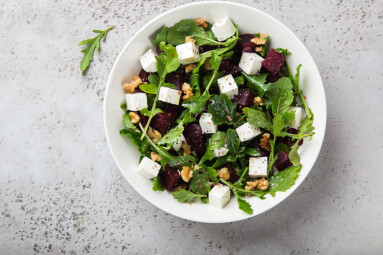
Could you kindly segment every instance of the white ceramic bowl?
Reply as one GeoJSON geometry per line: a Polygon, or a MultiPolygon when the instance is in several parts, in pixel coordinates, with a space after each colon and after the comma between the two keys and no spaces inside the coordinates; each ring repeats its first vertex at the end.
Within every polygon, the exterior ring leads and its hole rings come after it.
{"type": "Polygon", "coordinates": [[[182,218],[194,221],[212,223],[232,222],[248,218],[259,214],[277,205],[291,194],[304,180],[313,166],[320,151],[325,134],[326,120],[326,102],[324,89],[320,75],[312,57],[301,41],[285,26],[277,20],[261,11],[248,6],[231,2],[199,2],[177,7],[158,16],[141,28],[127,43],[118,57],[110,74],[105,93],[104,110],[104,120],[106,135],[112,155],[123,175],[133,188],[146,199],[159,208],[169,213],[182,218]],[[298,64],[302,63],[301,76],[301,84],[308,103],[315,115],[314,124],[316,128],[314,137],[310,143],[306,140],[301,148],[301,162],[303,166],[294,186],[286,192],[278,192],[275,197],[268,196],[264,201],[254,197],[247,198],[255,212],[250,216],[240,210],[234,197],[224,209],[218,209],[202,203],[195,203],[191,205],[176,201],[169,192],[156,192],[152,190],[152,182],[139,174],[136,170],[139,159],[139,154],[136,147],[131,145],[125,137],[120,136],[119,131],[123,128],[122,121],[123,112],[120,108],[120,104],[124,101],[124,93],[121,86],[122,80],[126,78],[130,79],[140,71],[141,67],[138,59],[148,48],[152,47],[150,40],[153,36],[163,25],[170,26],[182,19],[204,17],[211,23],[228,15],[239,27],[240,33],[253,33],[260,32],[269,34],[271,38],[271,47],[287,48],[292,53],[288,58],[289,64],[293,71],[298,64]]]}

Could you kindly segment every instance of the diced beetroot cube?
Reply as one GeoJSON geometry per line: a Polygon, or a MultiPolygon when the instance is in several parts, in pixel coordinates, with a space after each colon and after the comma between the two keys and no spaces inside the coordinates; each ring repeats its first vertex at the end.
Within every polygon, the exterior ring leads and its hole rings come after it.
{"type": "Polygon", "coordinates": [[[189,81],[188,75],[185,73],[177,73],[174,72],[167,74],[165,78],[165,82],[170,83],[175,85],[177,90],[181,90],[182,88],[182,84],[189,81]]]}
{"type": "Polygon", "coordinates": [[[235,77],[241,74],[241,68],[236,65],[235,65],[231,62],[229,58],[223,58],[223,59],[219,68],[219,71],[224,72],[224,75],[228,75],[231,74],[235,77]]]}
{"type": "Polygon", "coordinates": [[[251,47],[246,47],[242,50],[242,54],[245,52],[254,52],[254,49],[251,47]]]}
{"type": "Polygon", "coordinates": [[[222,59],[219,69],[219,71],[226,72],[231,70],[232,66],[230,62],[230,59],[225,57],[225,58],[222,59]]]}
{"type": "MultiPolygon", "coordinates": [[[[245,49],[249,50],[254,51],[254,50],[256,46],[255,44],[251,42],[251,38],[252,40],[254,38],[254,34],[250,34],[248,33],[246,34],[239,35],[240,40],[239,38],[237,45],[236,44],[236,49],[242,53],[244,50],[245,49]]],[[[246,52],[248,52],[247,50],[246,52]]]]}
{"type": "Polygon", "coordinates": [[[163,113],[160,113],[154,116],[150,124],[150,126],[151,126],[161,132],[163,135],[167,133],[171,128],[175,126],[178,116],[177,112],[165,111],[165,109],[163,113]]]}
{"type": "Polygon", "coordinates": [[[271,49],[268,53],[265,59],[262,63],[262,67],[268,71],[271,75],[276,76],[285,60],[285,56],[282,54],[277,52],[273,49],[271,49]]]}
{"type": "Polygon", "coordinates": [[[162,181],[166,189],[166,190],[171,191],[177,186],[181,179],[181,177],[178,171],[174,169],[167,165],[165,168],[165,169],[166,170],[161,172],[162,181]]]}
{"type": "Polygon", "coordinates": [[[228,181],[232,183],[234,183],[238,181],[240,177],[237,174],[233,167],[234,166],[228,165],[227,164],[228,171],[229,169],[230,177],[228,181]]]}
{"type": "Polygon", "coordinates": [[[141,77],[142,82],[148,82],[148,78],[150,74],[151,73],[147,72],[143,69],[142,69],[139,74],[140,79],[141,77]]]}
{"type": "Polygon", "coordinates": [[[281,151],[279,152],[278,153],[278,157],[274,165],[277,169],[278,171],[282,171],[289,167],[293,165],[289,158],[289,156],[286,152],[282,151],[281,151]]]}
{"type": "Polygon", "coordinates": [[[190,124],[186,126],[183,133],[188,144],[191,148],[192,151],[196,152],[197,155],[201,156],[205,153],[206,147],[205,149],[204,139],[203,135],[202,130],[199,124],[195,123],[196,124],[190,124]]]}
{"type": "Polygon", "coordinates": [[[258,150],[260,154],[261,157],[268,157],[270,156],[270,152],[260,147],[260,141],[261,137],[257,137],[259,138],[256,138],[251,142],[249,146],[250,148],[254,148],[258,150]]]}
{"type": "Polygon", "coordinates": [[[280,78],[278,74],[277,75],[273,75],[269,74],[268,75],[266,79],[266,82],[269,83],[275,83],[280,78]]]}
{"type": "Polygon", "coordinates": [[[254,96],[252,92],[250,90],[246,89],[239,89],[239,92],[237,96],[236,95],[233,101],[237,102],[237,110],[241,112],[243,108],[253,106],[254,104],[254,96]]]}
{"type": "MultiPolygon", "coordinates": [[[[296,143],[296,139],[291,138],[291,137],[286,136],[282,138],[281,141],[283,143],[290,147],[294,145],[296,143]]],[[[287,131],[288,133],[293,134],[298,134],[298,130],[294,128],[288,128],[287,131]]],[[[303,143],[303,138],[299,143],[298,145],[302,145],[303,143]]]]}
{"type": "Polygon", "coordinates": [[[236,77],[240,75],[242,70],[239,66],[235,65],[232,65],[231,71],[230,69],[228,72],[225,72],[225,76],[226,75],[232,74],[233,77],[236,77]]]}
{"type": "Polygon", "coordinates": [[[201,54],[208,51],[213,50],[217,48],[217,46],[207,45],[201,45],[203,46],[199,46],[199,53],[201,54]]]}
{"type": "Polygon", "coordinates": [[[148,119],[148,117],[141,114],[140,111],[135,112],[138,114],[140,118],[140,122],[143,127],[145,127],[147,123],[148,119]]]}

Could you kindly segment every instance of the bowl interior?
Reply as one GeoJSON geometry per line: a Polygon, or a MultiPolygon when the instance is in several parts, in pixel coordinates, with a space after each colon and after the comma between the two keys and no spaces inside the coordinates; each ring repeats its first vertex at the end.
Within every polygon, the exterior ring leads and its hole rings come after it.
{"type": "Polygon", "coordinates": [[[143,27],[125,46],[115,63],[109,78],[106,90],[104,106],[104,121],[107,139],[113,156],[121,172],[135,190],[154,205],[169,213],[189,220],[212,223],[236,221],[257,215],[275,206],[291,194],[303,181],[311,169],[320,151],[325,132],[326,120],[326,100],[323,86],[319,72],[309,52],[296,36],[286,27],[274,18],[256,9],[244,5],[228,2],[199,2],[175,8],[157,17],[143,27]],[[132,79],[133,75],[138,74],[141,68],[138,58],[149,48],[153,48],[149,40],[163,25],[170,26],[182,19],[204,17],[211,23],[228,15],[239,27],[240,33],[268,33],[271,37],[271,47],[287,48],[292,53],[288,58],[289,65],[293,70],[299,64],[303,65],[301,71],[301,85],[308,102],[315,116],[314,124],[316,128],[314,137],[310,142],[306,141],[300,150],[301,160],[303,166],[298,179],[293,187],[286,192],[278,192],[275,198],[269,196],[264,201],[254,197],[245,199],[252,205],[254,213],[249,215],[239,210],[235,198],[223,209],[219,209],[200,203],[188,204],[178,203],[169,192],[153,192],[151,182],[136,172],[139,159],[139,154],[135,146],[131,145],[129,140],[119,135],[119,130],[123,128],[122,121],[123,111],[119,108],[124,99],[124,93],[121,86],[122,79],[132,79]]]}

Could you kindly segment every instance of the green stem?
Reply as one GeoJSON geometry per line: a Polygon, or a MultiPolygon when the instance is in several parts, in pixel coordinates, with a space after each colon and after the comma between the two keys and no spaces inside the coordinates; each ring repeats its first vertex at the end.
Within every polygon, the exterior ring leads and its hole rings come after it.
{"type": "Polygon", "coordinates": [[[239,39],[238,37],[234,37],[230,39],[225,42],[219,42],[209,38],[200,36],[199,35],[195,35],[192,37],[197,37],[208,41],[213,43],[217,45],[225,45],[225,46],[233,42],[238,40],[239,39]]]}
{"type": "Polygon", "coordinates": [[[266,192],[262,191],[249,191],[239,187],[235,186],[231,183],[227,181],[226,181],[221,178],[220,181],[227,185],[229,188],[233,190],[233,192],[236,191],[246,193],[248,195],[256,196],[260,197],[266,192]]]}
{"type": "Polygon", "coordinates": [[[274,159],[275,140],[276,138],[275,136],[274,138],[271,142],[270,140],[270,147],[271,147],[269,159],[267,170],[267,176],[269,177],[271,170],[271,169],[275,162],[274,159]]]}
{"type": "Polygon", "coordinates": [[[209,89],[212,84],[218,73],[218,69],[215,69],[213,73],[212,77],[205,89],[204,93],[201,95],[204,96],[205,94],[209,94],[209,89]]]}

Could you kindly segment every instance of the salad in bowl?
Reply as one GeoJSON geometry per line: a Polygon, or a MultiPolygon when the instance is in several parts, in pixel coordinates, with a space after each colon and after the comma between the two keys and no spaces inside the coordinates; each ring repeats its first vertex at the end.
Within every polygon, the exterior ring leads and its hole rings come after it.
{"type": "Polygon", "coordinates": [[[203,18],[182,20],[169,27],[163,27],[154,37],[151,48],[144,51],[139,59],[142,68],[139,73],[129,75],[133,79],[121,81],[126,100],[120,106],[126,113],[122,116],[124,127],[119,133],[126,137],[136,146],[141,156],[137,171],[145,177],[151,180],[153,192],[170,192],[178,202],[190,203],[199,201],[223,209],[234,195],[241,210],[249,214],[253,213],[252,206],[244,199],[247,195],[265,199],[267,194],[275,196],[276,192],[284,192],[290,188],[298,177],[302,166],[298,151],[305,139],[310,139],[314,136],[313,115],[299,85],[301,65],[296,66],[294,75],[288,63],[290,52],[286,49],[268,47],[272,38],[264,31],[246,31],[251,33],[240,34],[237,25],[227,16],[210,24],[203,18]]]}

